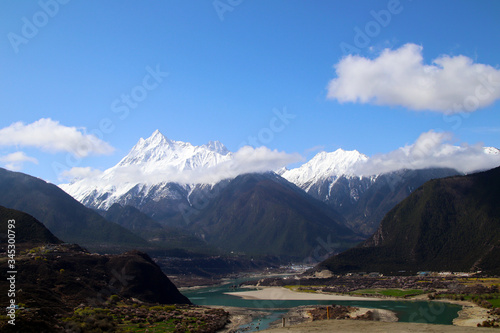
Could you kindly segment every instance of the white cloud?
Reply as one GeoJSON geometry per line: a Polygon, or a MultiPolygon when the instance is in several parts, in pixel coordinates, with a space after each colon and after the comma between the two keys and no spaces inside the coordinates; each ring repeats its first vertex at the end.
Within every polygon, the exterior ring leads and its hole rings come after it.
{"type": "Polygon", "coordinates": [[[6,163],[5,166],[6,168],[14,171],[18,171],[22,169],[24,163],[27,162],[38,164],[38,160],[37,159],[33,157],[28,156],[23,152],[19,151],[14,153],[13,153],[3,156],[0,157],[0,162],[6,163]]]}
{"type": "Polygon", "coordinates": [[[102,171],[89,167],[74,167],[69,170],[66,170],[61,173],[59,178],[62,180],[73,180],[99,176],[102,174],[102,171]]]}
{"type": "Polygon", "coordinates": [[[451,143],[452,137],[451,133],[443,133],[431,131],[421,134],[414,144],[404,146],[391,152],[384,154],[375,155],[368,159],[365,163],[361,163],[356,166],[355,174],[360,175],[371,175],[384,173],[404,169],[447,168],[453,168],[460,172],[467,173],[494,168],[500,165],[500,154],[496,154],[486,153],[483,145],[479,144],[473,145],[463,144],[458,146],[451,143]]]}
{"type": "Polygon", "coordinates": [[[265,147],[254,148],[249,146],[244,146],[232,155],[232,159],[220,163],[210,167],[204,167],[193,169],[180,170],[175,167],[165,167],[161,170],[144,171],[139,165],[133,165],[111,168],[96,177],[87,178],[86,181],[97,184],[102,183],[103,178],[107,182],[118,185],[126,183],[139,183],[154,184],[162,182],[174,182],[184,184],[213,184],[225,179],[231,179],[246,173],[260,173],[277,170],[289,164],[302,160],[302,157],[298,154],[290,154],[269,149],[265,147]]]}
{"type": "Polygon", "coordinates": [[[277,170],[289,164],[302,160],[302,156],[298,154],[289,154],[284,152],[280,152],[276,150],[271,150],[265,147],[254,148],[249,146],[244,146],[235,153],[233,159],[215,166],[213,171],[214,181],[229,178],[233,178],[239,175],[249,173],[259,173],[277,170]]]}
{"type": "Polygon", "coordinates": [[[385,49],[376,59],[370,59],[355,55],[349,55],[335,65],[337,77],[328,83],[328,98],[337,100],[342,103],[347,102],[371,103],[376,105],[399,106],[414,110],[428,110],[446,113],[472,112],[490,105],[500,98],[500,71],[488,65],[474,63],[472,59],[462,55],[456,56],[443,55],[433,60],[431,65],[423,64],[422,47],[414,44],[407,44],[395,50],[385,49]]]}
{"type": "Polygon", "coordinates": [[[30,124],[25,124],[21,122],[14,123],[7,127],[0,129],[0,146],[12,146],[35,147],[50,152],[68,152],[78,157],[85,157],[91,154],[109,154],[115,149],[108,144],[101,140],[94,135],[82,133],[78,128],[63,126],[60,123],[49,118],[43,118],[30,124]]]}

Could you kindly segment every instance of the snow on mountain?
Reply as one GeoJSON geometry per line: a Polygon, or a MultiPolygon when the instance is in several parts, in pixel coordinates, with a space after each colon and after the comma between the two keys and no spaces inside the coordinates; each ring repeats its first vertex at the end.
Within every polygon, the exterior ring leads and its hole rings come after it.
{"type": "MultiPolygon", "coordinates": [[[[262,172],[272,170],[318,199],[327,202],[333,202],[336,209],[355,203],[383,172],[369,173],[370,177],[363,177],[359,171],[371,164],[378,166],[377,161],[385,166],[392,164],[404,166],[393,170],[408,169],[402,163],[409,159],[408,154],[404,149],[370,158],[356,150],[350,151],[339,149],[333,152],[320,152],[309,161],[297,168],[289,170],[281,166],[291,162],[287,154],[261,148],[257,149],[244,149],[232,154],[220,141],[212,141],[199,147],[186,142],[170,140],[157,130],[147,139],[142,138],[118,164],[97,175],[60,185],[61,188],[88,207],[99,209],[106,209],[117,202],[123,205],[129,204],[140,209],[145,207],[152,212],[158,209],[169,210],[166,214],[183,203],[191,204],[191,197],[199,195],[223,179],[231,179],[242,173],[262,172]],[[268,165],[263,162],[268,160],[276,161],[268,165]]],[[[451,167],[457,165],[451,153],[443,154],[451,149],[458,156],[467,152],[476,150],[448,145],[441,149],[439,156],[444,155],[445,165],[437,164],[431,167],[451,167]]],[[[500,155],[500,149],[485,146],[484,152],[494,166],[500,155]]],[[[410,156],[412,165],[420,166],[417,158],[410,156]]],[[[410,151],[414,145],[404,148],[410,151]]]]}
{"type": "Polygon", "coordinates": [[[201,146],[194,146],[190,143],[170,140],[157,130],[147,139],[142,138],[116,166],[108,169],[96,177],[81,179],[68,184],[59,185],[62,189],[87,206],[98,209],[106,209],[116,202],[127,204],[139,197],[153,197],[157,201],[165,198],[180,199],[185,196],[185,191],[189,191],[190,185],[186,173],[210,167],[231,159],[232,155],[223,144],[217,141],[213,141],[201,146]],[[180,183],[175,187],[170,183],[180,183]]]}
{"type": "Polygon", "coordinates": [[[343,215],[352,229],[368,235],[374,231],[385,214],[395,205],[402,200],[415,189],[430,179],[462,174],[467,170],[474,172],[485,170],[500,165],[500,150],[492,147],[468,146],[457,146],[440,142],[435,140],[417,140],[417,143],[403,147],[389,153],[376,155],[370,158],[356,151],[346,151],[339,149],[333,152],[320,152],[309,161],[298,168],[283,171],[279,170],[282,176],[302,189],[312,196],[322,201],[343,215]]]}
{"type": "Polygon", "coordinates": [[[223,144],[217,141],[212,141],[207,144],[200,146],[193,146],[192,144],[180,141],[174,141],[167,138],[157,130],[147,139],[141,139],[122,160],[118,163],[117,167],[125,167],[133,165],[140,166],[144,173],[149,173],[156,172],[173,168],[178,171],[193,170],[197,168],[214,166],[219,163],[230,159],[231,154],[223,144]]]}
{"type": "Polygon", "coordinates": [[[484,152],[489,155],[500,155],[500,149],[493,147],[484,147],[484,152]]]}
{"type": "Polygon", "coordinates": [[[282,177],[293,183],[308,192],[311,187],[315,184],[322,181],[328,180],[331,186],[342,176],[349,177],[355,177],[353,172],[354,166],[360,163],[364,163],[368,160],[367,156],[355,150],[351,151],[346,151],[342,149],[338,149],[333,152],[321,152],[314,156],[311,160],[299,167],[294,169],[288,170],[282,173],[282,177]]]}

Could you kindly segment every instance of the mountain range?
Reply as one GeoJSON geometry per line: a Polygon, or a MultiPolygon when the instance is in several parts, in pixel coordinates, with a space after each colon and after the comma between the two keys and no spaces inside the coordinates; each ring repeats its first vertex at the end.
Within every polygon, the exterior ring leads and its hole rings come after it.
{"type": "Polygon", "coordinates": [[[347,227],[342,216],[322,202],[313,198],[296,186],[274,173],[264,174],[246,174],[237,177],[221,187],[218,192],[205,208],[191,218],[192,222],[188,225],[189,229],[199,235],[210,244],[227,251],[259,255],[288,256],[300,260],[310,256],[321,241],[328,239],[335,245],[333,250],[338,251],[351,247],[363,239],[347,227]]]}
{"type": "Polygon", "coordinates": [[[119,248],[145,247],[149,245],[144,239],[117,224],[108,221],[95,211],[84,206],[58,187],[41,179],[18,172],[13,172],[0,168],[0,205],[7,208],[19,210],[31,215],[44,224],[55,236],[68,242],[78,243],[94,249],[101,248],[101,250],[112,247],[119,248]]]}
{"type": "Polygon", "coordinates": [[[482,271],[494,274],[500,274],[500,211],[497,206],[500,199],[500,167],[488,171],[464,176],[457,176],[431,180],[420,187],[404,200],[389,211],[374,234],[364,242],[356,247],[327,259],[319,265],[319,269],[327,269],[337,273],[361,271],[376,271],[385,273],[427,271],[482,271]]]}
{"type": "MultiPolygon", "coordinates": [[[[99,211],[108,218],[113,214],[105,212],[117,204],[121,207],[132,207],[152,220],[159,226],[175,228],[197,236],[202,241],[221,250],[249,254],[289,255],[293,257],[303,257],[311,253],[325,233],[319,226],[324,226],[338,249],[343,249],[372,235],[387,212],[416,189],[430,179],[459,175],[458,171],[450,168],[406,169],[367,176],[358,174],[359,166],[370,160],[367,156],[356,151],[337,150],[331,153],[321,152],[299,167],[291,170],[281,169],[274,172],[245,174],[235,177],[212,176],[220,167],[232,162],[234,155],[222,143],[215,141],[199,146],[166,138],[161,132],[155,131],[149,138],[140,140],[118,164],[93,177],[75,180],[68,184],[59,185],[62,189],[89,208],[99,211]],[[301,241],[302,248],[293,247],[296,241],[301,241]]],[[[145,224],[139,228],[151,229],[151,222],[144,218],[145,224]]],[[[498,149],[487,148],[485,154],[498,154],[498,149]]],[[[114,219],[118,224],[121,219],[114,219]]]]}

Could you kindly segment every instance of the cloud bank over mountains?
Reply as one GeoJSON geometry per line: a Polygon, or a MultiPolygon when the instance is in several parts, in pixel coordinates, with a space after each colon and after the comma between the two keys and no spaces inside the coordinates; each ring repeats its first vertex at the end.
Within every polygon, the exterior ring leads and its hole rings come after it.
{"type": "Polygon", "coordinates": [[[61,176],[61,180],[82,180],[88,184],[98,185],[103,183],[108,183],[118,187],[122,184],[157,184],[167,182],[171,182],[183,184],[214,184],[222,180],[234,178],[242,174],[267,172],[282,168],[289,164],[302,160],[301,155],[282,152],[264,147],[254,148],[246,145],[233,153],[228,151],[226,147],[219,141],[200,146],[195,146],[186,142],[170,140],[157,130],[149,138],[140,140],[118,164],[102,172],[98,170],[86,167],[76,167],[64,172],[61,176]]]}
{"type": "Polygon", "coordinates": [[[375,60],[356,55],[346,56],[335,65],[337,77],[329,82],[327,97],[341,102],[366,103],[385,106],[401,106],[415,111],[428,110],[449,114],[464,112],[472,112],[490,105],[500,98],[500,70],[488,65],[476,63],[471,59],[463,55],[453,56],[443,55],[433,60],[431,65],[424,64],[422,52],[424,47],[409,43],[395,50],[385,49],[375,60]]]}
{"type": "MultiPolygon", "coordinates": [[[[157,147],[153,144],[153,136],[145,140],[141,139],[138,144],[150,143],[139,150],[134,147],[129,154],[117,165],[103,172],[89,168],[78,167],[65,172],[61,179],[77,181],[82,179],[86,185],[98,186],[104,182],[117,187],[121,184],[156,184],[166,182],[185,184],[213,184],[226,179],[232,179],[243,174],[276,171],[287,165],[305,160],[301,155],[271,150],[265,147],[254,148],[249,146],[242,147],[235,153],[228,152],[221,143],[224,154],[222,159],[218,152],[204,150],[203,146],[193,146],[187,143],[165,139],[168,143],[157,147]],[[138,151],[142,152],[143,148],[146,153],[140,159],[133,154],[138,151]],[[167,156],[175,156],[169,162],[167,156]],[[198,163],[192,161],[205,161],[198,163]],[[156,155],[155,159],[149,158],[156,155]]],[[[420,135],[414,143],[408,144],[393,151],[364,158],[354,162],[344,173],[355,176],[372,176],[404,169],[449,168],[465,173],[489,169],[500,165],[500,150],[493,148],[486,148],[481,144],[470,145],[465,143],[460,145],[453,144],[453,134],[445,132],[435,132],[431,130],[420,135]]],[[[328,170],[336,167],[334,165],[327,165],[328,170]]],[[[339,158],[343,158],[348,152],[343,152],[339,158]]],[[[337,163],[344,163],[340,159],[337,163]]]]}
{"type": "MultiPolygon", "coordinates": [[[[161,156],[175,156],[180,153],[181,158],[171,164],[162,158],[148,166],[132,163],[120,164],[105,171],[84,166],[74,167],[59,174],[59,180],[64,182],[85,179],[90,182],[110,181],[114,184],[125,183],[133,183],[154,184],[167,181],[185,184],[213,184],[225,179],[231,179],[246,173],[259,173],[278,170],[293,163],[305,161],[301,154],[282,152],[264,147],[255,148],[248,146],[242,147],[237,152],[231,153],[219,142],[220,147],[203,146],[197,147],[178,141],[171,141],[159,134],[167,146],[179,144],[174,150],[165,150],[161,156]],[[180,147],[189,147],[188,152],[182,152],[180,147]],[[197,163],[204,159],[210,163],[197,163]],[[216,154],[215,158],[207,157],[211,154],[216,154]],[[189,163],[190,167],[178,167],[189,163]],[[200,149],[207,152],[200,155],[200,149]]],[[[495,148],[486,148],[480,143],[472,145],[465,143],[458,145],[454,143],[452,133],[436,132],[431,130],[420,135],[414,143],[405,145],[391,152],[377,154],[353,165],[348,174],[359,176],[371,176],[403,169],[452,168],[464,173],[490,169],[500,165],[500,151],[495,148]]],[[[90,155],[109,154],[115,149],[107,143],[74,127],[68,127],[50,119],[41,119],[30,124],[18,122],[0,130],[0,147],[16,146],[38,148],[43,151],[53,152],[66,152],[76,156],[85,157],[90,155]]],[[[15,171],[20,171],[25,163],[38,164],[38,160],[20,151],[0,156],[0,161],[6,167],[15,171]]],[[[151,144],[148,149],[155,149],[155,144],[151,144]]]]}
{"type": "MultiPolygon", "coordinates": [[[[183,184],[214,184],[220,181],[237,177],[238,175],[250,173],[261,173],[276,170],[289,164],[303,160],[299,154],[290,154],[269,149],[265,147],[254,148],[246,146],[231,154],[229,159],[221,162],[215,165],[207,166],[201,166],[190,169],[180,169],[174,166],[164,166],[160,169],[154,170],[147,168],[139,164],[121,165],[109,169],[102,174],[96,170],[81,170],[89,172],[79,174],[77,178],[91,177],[87,179],[98,183],[104,180],[110,180],[112,184],[127,183],[156,184],[164,182],[171,182],[183,184]]],[[[79,170],[75,170],[71,169],[65,176],[77,175],[79,170]]]]}
{"type": "Polygon", "coordinates": [[[495,148],[485,147],[481,144],[470,145],[465,143],[460,145],[451,144],[453,137],[451,133],[445,132],[434,132],[432,130],[421,134],[417,140],[412,144],[406,145],[388,153],[374,155],[365,162],[357,164],[354,168],[354,174],[361,176],[366,176],[390,172],[405,169],[446,168],[451,168],[463,173],[470,173],[476,171],[491,169],[500,165],[500,151],[495,148]]]}

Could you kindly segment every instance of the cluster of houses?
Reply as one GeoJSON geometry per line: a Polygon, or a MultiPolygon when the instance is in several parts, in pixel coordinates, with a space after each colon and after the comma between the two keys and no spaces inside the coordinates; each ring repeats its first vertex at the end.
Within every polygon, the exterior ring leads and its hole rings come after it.
{"type": "MultiPolygon", "coordinates": [[[[482,272],[479,271],[477,272],[446,272],[448,271],[442,272],[420,271],[415,275],[422,277],[428,276],[431,277],[470,277],[482,272]]],[[[378,272],[369,272],[371,273],[363,272],[352,272],[345,274],[345,276],[362,277],[383,277],[384,275],[378,272]]],[[[405,271],[401,271],[398,273],[405,273],[405,271]]]]}
{"type": "Polygon", "coordinates": [[[447,272],[449,271],[441,272],[440,272],[421,271],[417,273],[417,276],[421,276],[442,277],[470,277],[476,274],[481,273],[480,271],[476,272],[447,272]]]}

